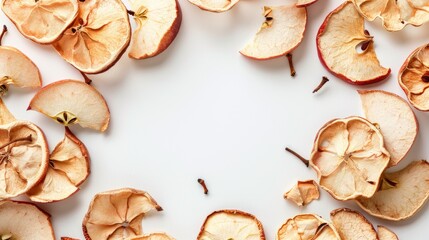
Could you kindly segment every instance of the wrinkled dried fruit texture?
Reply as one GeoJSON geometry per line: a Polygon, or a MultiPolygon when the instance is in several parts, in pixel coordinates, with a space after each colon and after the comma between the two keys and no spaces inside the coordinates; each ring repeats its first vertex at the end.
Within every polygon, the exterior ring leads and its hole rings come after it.
{"type": "Polygon", "coordinates": [[[141,236],[132,237],[127,239],[128,240],[175,240],[175,239],[164,233],[154,233],[150,234],[141,236]]]}
{"type": "Polygon", "coordinates": [[[324,220],[316,215],[312,214],[301,214],[287,220],[278,230],[276,240],[311,240],[315,239],[316,234],[319,240],[326,239],[336,239],[341,240],[338,238],[327,238],[324,236],[331,236],[332,231],[336,236],[335,230],[324,220]],[[323,233],[319,232],[323,229],[323,233]]]}
{"type": "Polygon", "coordinates": [[[44,44],[48,44],[53,42],[60,38],[65,29],[72,23],[77,15],[78,9],[78,0],[4,0],[2,4],[2,9],[4,12],[16,26],[21,33],[26,37],[36,42],[44,44]]]}
{"type": "Polygon", "coordinates": [[[383,80],[390,74],[390,70],[381,66],[378,60],[374,49],[373,38],[365,34],[364,30],[364,19],[357,11],[351,2],[347,1],[329,14],[320,28],[317,37],[318,54],[321,61],[329,70],[338,77],[352,84],[367,84],[383,80]],[[360,45],[368,42],[367,48],[360,53],[356,50],[360,45]]]}
{"type": "Polygon", "coordinates": [[[429,21],[429,0],[353,0],[355,5],[358,10],[367,20],[372,21],[377,17],[381,19],[383,23],[384,28],[390,31],[398,31],[404,28],[408,24],[419,26],[428,21],[429,21]]]}
{"type": "Polygon", "coordinates": [[[47,144],[44,135],[39,128],[29,122],[20,121],[16,121],[9,124],[0,126],[0,146],[5,146],[0,149],[0,200],[17,196],[26,192],[41,180],[45,174],[47,169],[49,157],[47,144]],[[6,146],[6,144],[15,140],[27,137],[31,135],[31,141],[18,141],[6,146]]]}
{"type": "Polygon", "coordinates": [[[405,156],[411,148],[416,138],[418,131],[418,122],[412,110],[406,101],[397,95],[392,93],[379,90],[363,90],[359,92],[365,117],[369,121],[378,125],[384,139],[386,148],[390,154],[391,157],[389,166],[397,165],[405,156]]]}
{"type": "Polygon", "coordinates": [[[14,85],[18,87],[28,87],[32,88],[41,87],[42,81],[39,70],[35,64],[25,55],[20,51],[12,47],[6,47],[2,46],[0,49],[0,85],[14,85]]]}
{"type": "Polygon", "coordinates": [[[142,229],[141,222],[146,213],[152,210],[162,211],[162,209],[150,195],[146,192],[133,189],[120,189],[97,194],[93,199],[83,221],[83,227],[85,238],[95,240],[111,240],[126,239],[130,237],[134,237],[142,234],[142,229]]]}
{"type": "Polygon", "coordinates": [[[378,236],[379,240],[399,240],[399,239],[396,234],[386,227],[379,225],[378,226],[378,236]]]}
{"type": "Polygon", "coordinates": [[[319,0],[298,0],[296,4],[297,7],[306,7],[318,1],[319,0]]]}
{"type": "Polygon", "coordinates": [[[298,181],[298,183],[291,189],[287,192],[285,193],[284,198],[292,201],[298,205],[299,206],[304,206],[308,204],[312,201],[318,199],[319,199],[319,191],[317,183],[313,180],[309,180],[305,181],[298,181]]]}
{"type": "Polygon", "coordinates": [[[11,240],[23,240],[27,239],[36,240],[54,240],[55,238],[49,215],[40,210],[37,206],[29,203],[8,201],[2,201],[0,204],[0,236],[8,235],[12,236],[11,240]]]}
{"type": "Polygon", "coordinates": [[[357,212],[346,208],[341,209],[337,209],[331,212],[331,219],[342,240],[374,240],[378,239],[377,234],[373,226],[364,216],[357,212]]]}
{"type": "Polygon", "coordinates": [[[78,188],[86,179],[89,175],[89,156],[86,148],[80,140],[75,137],[71,131],[67,129],[64,139],[57,145],[51,154],[49,168],[43,181],[30,190],[27,194],[33,202],[51,202],[65,199],[80,189],[78,188]]]}
{"type": "Polygon", "coordinates": [[[8,109],[1,98],[0,99],[0,125],[4,125],[16,121],[15,117],[12,114],[8,109]]]}
{"type": "Polygon", "coordinates": [[[264,7],[264,13],[265,20],[262,26],[253,38],[246,45],[240,52],[245,56],[250,58],[262,60],[283,56],[292,51],[297,47],[302,40],[304,35],[307,19],[307,15],[306,8],[297,8],[294,4],[282,6],[264,7]]]}
{"type": "Polygon", "coordinates": [[[189,0],[189,2],[199,7],[200,9],[213,12],[222,12],[230,10],[235,4],[239,2],[239,0],[189,0]]]}
{"type": "Polygon", "coordinates": [[[329,192],[335,198],[339,200],[347,200],[354,199],[360,196],[370,197],[376,192],[381,175],[388,164],[390,159],[389,153],[384,147],[383,137],[377,128],[365,119],[357,117],[351,117],[344,119],[340,119],[334,120],[326,124],[319,132],[316,139],[310,161],[310,165],[315,169],[318,175],[320,186],[329,192]]]}
{"type": "Polygon", "coordinates": [[[399,82],[402,88],[406,94],[411,104],[418,109],[424,111],[429,111],[429,45],[424,45],[413,52],[407,59],[403,65],[399,73],[399,82]]]}
{"type": "Polygon", "coordinates": [[[325,225],[320,228],[317,233],[312,240],[341,240],[338,233],[337,232],[332,225],[325,225]]]}
{"type": "Polygon", "coordinates": [[[35,110],[42,113],[60,123],[66,126],[73,124],[79,124],[81,127],[94,129],[100,131],[104,131],[108,128],[110,120],[110,113],[106,102],[102,95],[93,87],[81,81],[73,80],[63,80],[55,82],[44,87],[34,96],[29,105],[29,109],[35,110]]]}
{"type": "Polygon", "coordinates": [[[248,213],[236,210],[222,210],[220,211],[216,211],[209,215],[206,219],[196,240],[212,240],[223,239],[246,240],[265,240],[264,231],[262,225],[258,219],[254,216],[248,213]]]}
{"type": "Polygon", "coordinates": [[[413,162],[403,169],[397,172],[391,173],[385,173],[384,175],[380,190],[374,194],[371,198],[358,198],[357,202],[362,209],[374,216],[385,219],[396,221],[403,220],[412,217],[427,201],[429,194],[429,163],[423,160],[413,162]]]}
{"type": "Polygon", "coordinates": [[[66,61],[70,63],[79,70],[86,73],[99,73],[107,70],[118,60],[128,46],[130,41],[131,29],[126,8],[120,0],[93,0],[89,1],[79,1],[79,10],[77,18],[74,22],[64,33],[61,39],[53,44],[57,51],[66,61]]]}
{"type": "Polygon", "coordinates": [[[137,27],[132,36],[132,40],[130,48],[129,57],[137,59],[142,59],[152,57],[157,55],[164,51],[172,42],[178,33],[181,23],[182,17],[179,3],[175,0],[159,0],[155,1],[147,0],[130,0],[134,14],[134,18],[136,22],[137,27]]]}

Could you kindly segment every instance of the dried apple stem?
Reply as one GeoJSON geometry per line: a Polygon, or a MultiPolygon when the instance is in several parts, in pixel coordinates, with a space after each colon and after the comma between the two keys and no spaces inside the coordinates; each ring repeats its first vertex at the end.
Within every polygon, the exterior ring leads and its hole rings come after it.
{"type": "Polygon", "coordinates": [[[135,12],[131,10],[127,10],[127,13],[132,16],[135,16],[135,12]]]}
{"type": "Polygon", "coordinates": [[[26,137],[19,138],[11,141],[0,146],[0,149],[2,149],[14,143],[22,141],[32,141],[32,136],[31,134],[26,137]]]}
{"type": "Polygon", "coordinates": [[[86,84],[91,85],[92,81],[85,73],[81,72],[80,72],[83,77],[85,81],[85,83],[88,83],[86,84]]]}
{"type": "Polygon", "coordinates": [[[8,30],[6,26],[7,25],[3,25],[3,27],[2,31],[0,35],[0,47],[2,45],[2,41],[3,37],[8,30]]]}
{"type": "Polygon", "coordinates": [[[293,63],[292,54],[289,53],[285,56],[288,58],[288,62],[290,67],[290,73],[293,78],[296,74],[296,73],[293,63]]]}
{"type": "Polygon", "coordinates": [[[329,80],[326,76],[323,76],[321,81],[319,85],[314,89],[312,93],[315,93],[319,91],[329,80]]]}
{"type": "Polygon", "coordinates": [[[208,193],[208,189],[206,185],[204,180],[199,178],[198,181],[199,184],[203,187],[204,193],[205,194],[207,195],[208,193]]]}
{"type": "Polygon", "coordinates": [[[292,154],[300,160],[308,167],[309,167],[309,160],[306,159],[291,149],[287,147],[286,148],[285,150],[290,153],[292,154]]]}
{"type": "Polygon", "coordinates": [[[422,80],[427,83],[429,83],[429,71],[426,71],[424,75],[422,76],[422,80]]]}

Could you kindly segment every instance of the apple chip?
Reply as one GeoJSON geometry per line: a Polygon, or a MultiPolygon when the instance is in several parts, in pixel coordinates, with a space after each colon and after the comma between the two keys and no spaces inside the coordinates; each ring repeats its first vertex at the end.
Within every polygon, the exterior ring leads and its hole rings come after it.
{"type": "Polygon", "coordinates": [[[386,227],[379,225],[377,226],[378,230],[378,236],[379,240],[399,240],[399,239],[396,234],[386,227]]]}
{"type": "Polygon", "coordinates": [[[182,17],[180,6],[178,1],[174,0],[130,0],[132,7],[132,12],[137,25],[137,29],[133,32],[129,55],[129,57],[136,59],[142,59],[152,57],[159,54],[169,47],[169,46],[175,38],[180,28],[182,17]]]}
{"type": "Polygon", "coordinates": [[[324,220],[318,216],[313,214],[301,214],[287,220],[278,230],[276,240],[313,240],[318,239],[320,240],[325,239],[340,240],[334,228],[324,220]],[[331,236],[335,238],[329,238],[328,236],[331,236]],[[323,231],[323,233],[320,232],[323,231]],[[315,237],[318,236],[318,238],[315,237]]]}
{"type": "Polygon", "coordinates": [[[126,240],[175,240],[175,239],[164,233],[151,233],[151,234],[139,236],[129,238],[126,240]]]}
{"type": "Polygon", "coordinates": [[[379,90],[360,90],[359,92],[366,120],[378,125],[384,139],[386,148],[390,154],[391,157],[389,166],[395,166],[404,158],[411,148],[416,138],[418,131],[418,122],[412,110],[406,101],[397,95],[392,93],[379,90]]]}
{"type": "Polygon", "coordinates": [[[304,206],[308,204],[312,201],[318,199],[319,199],[319,191],[317,183],[313,180],[308,180],[306,181],[298,181],[296,185],[292,187],[289,191],[284,194],[284,198],[292,201],[299,206],[304,206]]]}
{"type": "Polygon", "coordinates": [[[419,110],[424,111],[429,111],[429,44],[423,46],[418,48],[414,51],[410,55],[402,66],[399,72],[399,83],[401,87],[404,91],[408,99],[413,106],[419,110]]]}
{"type": "Polygon", "coordinates": [[[423,160],[413,162],[403,169],[399,171],[391,173],[384,173],[379,190],[370,198],[358,198],[357,201],[358,205],[365,211],[370,214],[377,217],[389,220],[398,221],[412,217],[415,213],[419,211],[426,202],[429,195],[429,163],[423,160]]]}
{"type": "Polygon", "coordinates": [[[55,238],[52,226],[50,219],[50,215],[44,212],[34,205],[29,203],[10,201],[0,201],[0,239],[5,240],[19,240],[23,239],[40,240],[54,240],[55,238]]]}
{"type": "Polygon", "coordinates": [[[73,22],[77,15],[78,9],[78,0],[36,0],[32,1],[24,0],[3,0],[1,6],[3,11],[16,26],[19,31],[26,37],[38,43],[47,44],[51,43],[59,39],[68,26],[73,22]]]}
{"type": "Polygon", "coordinates": [[[69,128],[66,128],[64,139],[56,146],[50,156],[49,168],[43,181],[30,190],[27,194],[32,201],[45,203],[50,202],[59,201],[67,198],[79,190],[79,186],[86,180],[90,173],[89,156],[86,148],[82,142],[71,132],[69,128]]]}
{"type": "Polygon", "coordinates": [[[142,229],[141,222],[146,213],[152,210],[162,211],[162,209],[150,195],[146,192],[129,188],[125,188],[97,194],[93,199],[83,221],[83,229],[86,240],[103,240],[124,239],[137,236],[142,234],[142,229]]]}
{"type": "Polygon", "coordinates": [[[264,231],[262,225],[258,219],[254,216],[248,213],[237,210],[220,210],[212,213],[207,217],[196,240],[230,239],[239,240],[265,240],[265,236],[264,231]]]}
{"type": "Polygon", "coordinates": [[[64,59],[75,67],[81,72],[93,74],[102,72],[107,70],[116,63],[128,46],[130,41],[131,29],[127,11],[121,0],[93,0],[91,1],[79,1],[79,11],[76,19],[57,42],[52,43],[56,50],[64,59]]]}
{"type": "Polygon", "coordinates": [[[235,4],[239,2],[239,0],[187,0],[191,3],[195,5],[201,9],[206,11],[217,12],[222,12],[230,10],[235,4]]]}
{"type": "Polygon", "coordinates": [[[373,226],[363,215],[358,212],[345,208],[340,208],[342,209],[337,209],[331,212],[331,219],[335,228],[338,232],[342,240],[373,240],[378,239],[377,234],[373,226]]]}
{"type": "Polygon", "coordinates": [[[369,35],[369,32],[364,29],[364,19],[355,8],[352,2],[347,1],[329,14],[321,25],[316,38],[319,58],[322,64],[333,74],[339,78],[349,83],[361,85],[368,84],[380,81],[384,79],[389,75],[391,70],[381,66],[375,52],[374,48],[373,37],[369,35]],[[358,52],[356,48],[363,48],[362,52],[358,52]]]}
{"type": "Polygon", "coordinates": [[[77,124],[85,128],[89,128],[104,132],[108,127],[110,120],[110,113],[106,102],[102,95],[93,87],[81,81],[73,80],[63,80],[55,82],[44,87],[34,96],[30,103],[28,110],[35,110],[42,113],[58,122],[66,126],[77,124]]]}
{"type": "Polygon", "coordinates": [[[330,193],[336,200],[347,200],[354,199],[360,196],[370,197],[376,192],[380,179],[381,175],[388,164],[390,159],[390,155],[384,147],[383,137],[378,129],[372,124],[363,118],[357,117],[350,117],[343,119],[337,119],[329,122],[321,129],[317,135],[311,156],[310,163],[317,173],[320,186],[330,193]]]}
{"type": "Polygon", "coordinates": [[[275,6],[265,6],[263,13],[265,20],[256,35],[246,45],[240,52],[242,54],[247,57],[254,59],[261,60],[271,59],[277,57],[284,56],[295,49],[303,39],[307,20],[307,15],[306,8],[297,8],[294,3],[293,5],[275,6]]]}

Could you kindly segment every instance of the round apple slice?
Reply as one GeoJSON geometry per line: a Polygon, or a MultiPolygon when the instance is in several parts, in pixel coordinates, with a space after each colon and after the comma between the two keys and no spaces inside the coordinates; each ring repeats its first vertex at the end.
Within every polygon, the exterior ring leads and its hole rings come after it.
{"type": "Polygon", "coordinates": [[[55,82],[44,87],[34,96],[30,103],[28,110],[35,110],[42,113],[58,122],[59,123],[68,126],[72,124],[78,124],[85,128],[89,128],[104,132],[108,127],[110,120],[110,113],[106,102],[102,95],[93,87],[81,81],[73,80],[63,80],[55,82]]]}
{"type": "Polygon", "coordinates": [[[44,240],[54,240],[55,238],[54,233],[50,219],[50,215],[44,212],[34,205],[29,203],[10,201],[0,201],[0,239],[10,240],[21,239],[44,240]]]}
{"type": "Polygon", "coordinates": [[[18,0],[3,0],[1,6],[3,11],[16,26],[19,31],[26,37],[35,42],[45,44],[49,44],[59,39],[68,26],[73,22],[77,15],[78,9],[78,0],[36,0],[32,1],[18,0]]]}
{"type": "Polygon", "coordinates": [[[49,168],[43,181],[30,190],[27,194],[32,201],[45,203],[59,201],[67,198],[79,190],[79,186],[86,180],[90,173],[89,156],[86,148],[82,142],[71,132],[69,128],[66,128],[64,138],[54,149],[50,156],[49,168]]]}
{"type": "Polygon", "coordinates": [[[153,233],[149,234],[140,236],[132,237],[131,237],[126,240],[175,240],[175,239],[164,233],[153,233]]]}
{"type": "Polygon", "coordinates": [[[424,111],[429,111],[429,44],[420,47],[413,51],[404,63],[400,69],[398,78],[400,86],[404,91],[408,99],[413,106],[419,110],[424,111]]]}
{"type": "Polygon", "coordinates": [[[404,158],[411,148],[416,138],[418,131],[418,123],[414,113],[406,101],[397,95],[392,93],[379,90],[360,90],[358,92],[360,96],[364,113],[366,119],[373,123],[378,125],[385,141],[385,146],[391,157],[389,166],[395,166],[404,158]]]}
{"type": "Polygon", "coordinates": [[[321,240],[324,239],[341,240],[333,227],[324,220],[318,216],[313,214],[300,214],[288,220],[281,226],[277,232],[276,240],[313,240],[317,239],[321,240]],[[330,236],[331,238],[327,237],[330,236]],[[323,233],[320,232],[323,231],[323,233]]]}
{"type": "Polygon", "coordinates": [[[243,240],[265,240],[265,236],[264,231],[262,225],[258,219],[254,216],[248,213],[237,210],[220,210],[212,213],[207,217],[196,240],[226,239],[243,240]]]}
{"type": "Polygon", "coordinates": [[[391,173],[384,173],[379,191],[378,191],[370,198],[358,198],[357,203],[363,210],[372,215],[384,219],[398,221],[406,219],[411,217],[421,209],[427,201],[429,194],[429,163],[423,160],[413,162],[403,169],[399,171],[391,173]]]}
{"type": "Polygon", "coordinates": [[[130,237],[134,237],[142,234],[141,222],[146,213],[152,210],[162,211],[162,209],[149,194],[143,191],[127,188],[125,188],[97,194],[93,199],[83,221],[83,230],[86,240],[124,239],[130,237]]]}
{"type": "Polygon", "coordinates": [[[195,5],[201,9],[206,11],[217,12],[222,12],[230,10],[235,4],[239,2],[239,0],[189,0],[189,2],[195,5]]]}
{"type": "Polygon", "coordinates": [[[316,41],[319,58],[322,64],[332,73],[339,78],[349,83],[361,85],[377,82],[383,80],[389,75],[391,70],[381,66],[378,60],[374,49],[373,38],[364,28],[364,19],[355,8],[352,2],[347,1],[330,13],[323,22],[317,34],[316,41]],[[359,47],[363,48],[362,53],[355,50],[359,47]]]}
{"type": "Polygon", "coordinates": [[[350,117],[343,119],[339,119],[328,122],[317,134],[310,161],[310,165],[317,172],[320,186],[330,193],[336,200],[347,200],[354,199],[361,196],[370,197],[376,192],[380,179],[381,175],[388,164],[390,159],[390,155],[384,147],[384,142],[383,137],[378,129],[372,124],[363,118],[357,117],[350,117]]]}
{"type": "Polygon", "coordinates": [[[130,48],[129,57],[136,59],[143,59],[155,56],[161,53],[169,47],[169,46],[175,38],[180,28],[182,17],[180,6],[178,1],[174,0],[130,0],[132,7],[132,14],[136,22],[137,27],[132,36],[132,40],[130,48]]]}
{"type": "Polygon", "coordinates": [[[373,226],[363,215],[358,212],[346,208],[337,209],[332,211],[330,215],[334,226],[338,232],[342,240],[374,240],[378,239],[377,234],[373,226]]]}
{"type": "Polygon", "coordinates": [[[307,15],[306,8],[297,8],[294,3],[292,5],[265,7],[263,13],[265,20],[256,35],[246,45],[240,52],[242,54],[247,57],[254,59],[261,60],[271,59],[277,57],[284,56],[295,49],[303,39],[307,20],[307,15]]]}
{"type": "Polygon", "coordinates": [[[379,240],[399,240],[399,239],[396,234],[386,227],[379,225],[377,226],[378,230],[378,236],[379,240]]]}
{"type": "Polygon", "coordinates": [[[117,62],[128,46],[130,41],[131,29],[127,11],[121,0],[93,0],[89,1],[79,1],[79,11],[76,19],[57,42],[52,43],[56,50],[65,60],[82,72],[92,74],[99,73],[107,70],[117,62]]]}

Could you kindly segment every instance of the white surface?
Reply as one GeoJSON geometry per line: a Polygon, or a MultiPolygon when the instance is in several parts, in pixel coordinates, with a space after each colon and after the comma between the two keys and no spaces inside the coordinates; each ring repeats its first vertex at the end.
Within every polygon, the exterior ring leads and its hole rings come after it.
{"type": "MultiPolygon", "coordinates": [[[[109,130],[104,134],[76,127],[71,129],[87,146],[91,155],[92,174],[79,192],[67,200],[58,203],[39,205],[51,213],[57,237],[66,236],[82,238],[81,222],[93,195],[99,192],[124,187],[132,187],[148,191],[164,209],[164,212],[151,214],[143,220],[144,232],[165,231],[179,240],[195,239],[206,216],[214,210],[227,208],[247,211],[257,216],[264,225],[267,239],[274,239],[278,227],[288,218],[302,212],[315,212],[329,219],[329,212],[338,207],[358,208],[353,202],[345,203],[336,201],[323,190],[320,200],[312,203],[306,208],[299,208],[284,200],[282,194],[298,180],[316,178],[315,173],[283,150],[288,145],[305,156],[309,157],[316,131],[331,118],[361,115],[360,100],[355,87],[335,78],[322,67],[316,54],[315,35],[325,16],[341,2],[322,0],[308,8],[308,28],[303,43],[293,52],[297,76],[291,79],[286,57],[264,62],[248,60],[237,53],[259,27],[263,19],[261,15],[263,4],[280,4],[285,1],[242,0],[229,12],[217,14],[202,11],[185,0],[180,0],[183,12],[183,23],[178,36],[169,49],[156,58],[140,61],[130,60],[126,55],[108,72],[93,77],[94,85],[105,97],[110,107],[112,120],[109,130]],[[320,81],[323,74],[332,80],[317,94],[310,93],[320,81]],[[206,197],[197,181],[200,176],[206,180],[210,193],[206,197]]],[[[366,26],[375,37],[376,49],[382,65],[392,67],[392,75],[385,82],[363,88],[388,90],[405,97],[397,82],[397,72],[408,54],[429,39],[429,23],[419,28],[409,27],[398,33],[386,33],[377,21],[366,26]]],[[[40,68],[45,85],[60,79],[82,79],[77,71],[60,58],[51,47],[38,45],[22,37],[2,12],[0,22],[8,25],[9,31],[3,41],[3,45],[12,45],[24,51],[40,68]]],[[[17,118],[32,120],[45,131],[52,149],[63,137],[63,128],[38,112],[24,111],[35,92],[11,90],[5,101],[17,118]]],[[[426,205],[419,214],[407,222],[395,223],[369,218],[375,225],[382,224],[391,228],[403,239],[426,239],[429,211],[426,205]]],[[[420,134],[411,152],[400,166],[404,166],[411,161],[429,157],[429,113],[416,112],[420,125],[420,134]]]]}

